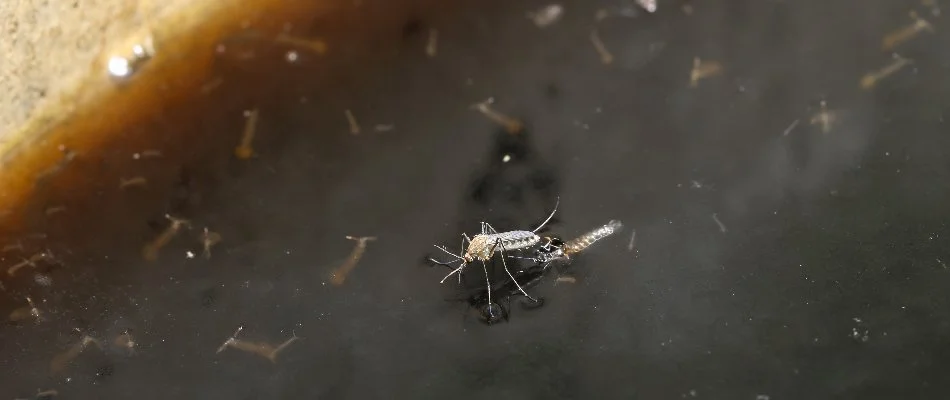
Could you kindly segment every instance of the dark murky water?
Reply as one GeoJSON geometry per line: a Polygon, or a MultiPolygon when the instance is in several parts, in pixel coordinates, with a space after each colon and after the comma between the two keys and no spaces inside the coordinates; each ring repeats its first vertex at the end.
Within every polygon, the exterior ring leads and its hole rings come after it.
{"type": "MultiPolygon", "coordinates": [[[[610,18],[596,26],[615,61],[603,66],[588,38],[596,9],[630,6],[632,2],[567,2],[563,21],[539,30],[524,15],[543,3],[494,1],[439,15],[392,13],[364,38],[335,39],[333,26],[313,28],[338,50],[322,58],[303,53],[294,65],[282,62],[284,48],[257,52],[251,61],[221,60],[222,86],[210,96],[215,109],[167,110],[151,128],[190,137],[160,146],[167,157],[133,164],[155,184],[149,189],[116,192],[113,179],[67,201],[67,215],[83,215],[62,226],[47,218],[36,229],[71,244],[55,249],[68,265],[50,272],[54,285],[11,290],[10,296],[40,299],[47,321],[4,326],[0,343],[5,366],[0,383],[9,397],[55,386],[62,398],[224,399],[313,398],[691,398],[736,399],[940,397],[946,390],[942,374],[949,366],[948,241],[947,96],[946,32],[930,10],[911,2],[781,1],[694,2],[692,16],[663,1],[657,14],[610,18]],[[627,228],[578,257],[570,269],[577,284],[545,282],[533,291],[548,300],[538,311],[513,308],[510,322],[486,328],[451,297],[459,295],[453,280],[438,284],[445,271],[422,262],[438,243],[456,250],[461,232],[475,233],[481,220],[505,230],[531,228],[546,216],[558,197],[561,205],[549,231],[569,238],[616,218],[627,228]],[[859,77],[892,61],[880,48],[881,37],[911,22],[906,13],[912,5],[938,28],[898,48],[915,63],[864,92],[859,77]],[[137,354],[89,349],[62,373],[49,377],[49,359],[80,339],[74,327],[107,343],[131,327],[137,354]],[[298,334],[276,363],[233,349],[216,354],[217,347],[242,323],[244,339],[277,343],[298,334]],[[190,219],[195,225],[163,249],[158,263],[141,262],[141,246],[165,228],[164,212],[190,219]],[[377,236],[343,287],[331,286],[327,276],[355,245],[344,236],[377,236]],[[243,110],[260,108],[255,160],[238,161],[231,154],[244,122],[243,110]],[[524,120],[527,131],[514,137],[468,107],[493,95],[497,110],[524,120]],[[210,260],[186,258],[185,251],[200,253],[199,231],[206,226],[224,236],[210,260]],[[688,86],[693,57],[722,62],[724,73],[688,86]],[[836,118],[827,134],[810,122],[823,99],[836,118]],[[439,54],[430,60],[423,52],[429,28],[439,29],[439,54]],[[344,110],[349,108],[362,126],[361,135],[349,135],[344,110]],[[637,236],[634,251],[627,250],[633,228],[637,236]],[[392,131],[375,132],[376,124],[393,125],[392,131]]],[[[130,151],[117,151],[76,167],[126,176],[130,151]]]]}

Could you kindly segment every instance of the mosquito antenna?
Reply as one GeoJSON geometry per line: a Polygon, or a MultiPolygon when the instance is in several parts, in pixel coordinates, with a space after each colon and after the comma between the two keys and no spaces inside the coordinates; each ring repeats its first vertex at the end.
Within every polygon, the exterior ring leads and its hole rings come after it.
{"type": "Polygon", "coordinates": [[[551,220],[556,212],[559,204],[559,196],[558,196],[554,209],[544,222],[543,222],[534,230],[531,232],[535,233],[537,232],[551,220]]]}
{"type": "Polygon", "coordinates": [[[454,257],[458,260],[463,260],[464,262],[464,259],[458,255],[455,254],[449,251],[445,248],[441,246],[435,245],[433,245],[433,246],[449,255],[453,256],[454,257]]]}
{"type": "Polygon", "coordinates": [[[458,261],[460,260],[455,260],[447,262],[442,262],[435,259],[431,257],[428,257],[427,259],[432,262],[438,265],[446,266],[452,268],[450,265],[450,264],[458,261]]]}

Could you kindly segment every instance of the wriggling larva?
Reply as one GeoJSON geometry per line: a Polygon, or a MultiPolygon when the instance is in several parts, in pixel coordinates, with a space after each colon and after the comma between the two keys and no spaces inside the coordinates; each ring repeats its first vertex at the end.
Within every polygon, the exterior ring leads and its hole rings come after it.
{"type": "Polygon", "coordinates": [[[346,239],[358,241],[357,243],[345,262],[344,262],[331,272],[330,279],[331,284],[338,286],[343,284],[347,276],[355,267],[365,252],[368,241],[375,241],[377,237],[359,237],[347,236],[346,239]]]}

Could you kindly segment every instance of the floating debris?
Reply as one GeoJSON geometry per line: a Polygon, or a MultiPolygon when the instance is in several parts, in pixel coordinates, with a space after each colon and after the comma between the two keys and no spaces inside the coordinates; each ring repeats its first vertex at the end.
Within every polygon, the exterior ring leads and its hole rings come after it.
{"type": "Polygon", "coordinates": [[[122,79],[128,78],[135,73],[140,70],[143,65],[153,57],[155,53],[155,49],[152,37],[148,35],[144,37],[141,43],[137,43],[133,45],[128,49],[122,51],[129,51],[128,53],[114,55],[109,58],[107,62],[107,69],[109,73],[113,78],[122,79]]]}

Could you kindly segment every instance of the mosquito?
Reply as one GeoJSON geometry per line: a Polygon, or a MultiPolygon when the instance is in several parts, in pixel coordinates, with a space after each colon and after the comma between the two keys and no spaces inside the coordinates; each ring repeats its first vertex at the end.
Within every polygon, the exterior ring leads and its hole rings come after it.
{"type": "Polygon", "coordinates": [[[531,231],[509,231],[500,233],[487,222],[481,222],[481,233],[470,238],[463,232],[462,248],[468,241],[468,246],[463,253],[456,255],[442,246],[435,245],[433,246],[456,259],[448,262],[441,262],[431,258],[430,261],[445,266],[455,262],[461,262],[460,266],[453,270],[439,282],[443,283],[453,275],[458,274],[461,282],[461,273],[467,265],[476,261],[481,261],[485,275],[488,297],[488,303],[492,305],[491,296],[492,292],[490,278],[485,262],[490,260],[498,250],[502,255],[502,263],[505,271],[523,295],[535,302],[539,301],[527,294],[523,287],[519,284],[507,266],[505,259],[504,252],[508,250],[521,250],[529,248],[539,243],[542,238],[536,234],[553,218],[559,204],[559,197],[553,211],[538,227],[531,231]]]}

